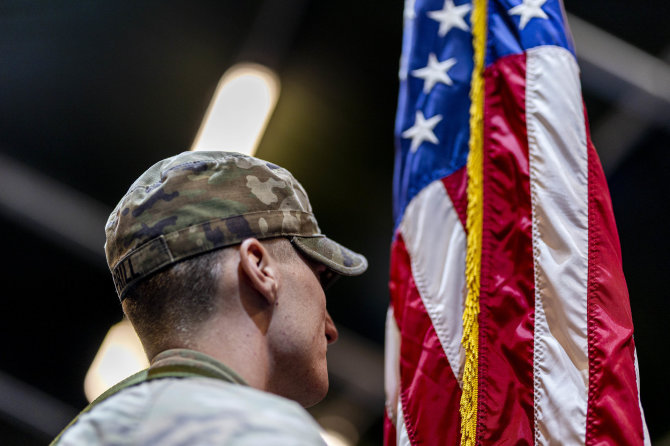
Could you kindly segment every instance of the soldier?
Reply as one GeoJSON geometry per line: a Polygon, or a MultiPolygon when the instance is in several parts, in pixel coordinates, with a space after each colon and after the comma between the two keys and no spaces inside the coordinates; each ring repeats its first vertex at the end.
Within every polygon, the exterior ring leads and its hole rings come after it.
{"type": "Polygon", "coordinates": [[[323,444],[316,424],[303,408],[315,404],[325,396],[328,386],[326,347],[337,339],[337,331],[326,309],[324,288],[340,275],[360,275],[367,267],[367,260],[321,234],[304,189],[286,169],[250,156],[224,152],[186,152],[155,164],[137,179],[112,213],[106,225],[106,256],[123,309],[138,333],[152,366],[122,382],[89,405],[53,442],[60,445],[143,444],[253,444],[292,445],[323,444]]]}

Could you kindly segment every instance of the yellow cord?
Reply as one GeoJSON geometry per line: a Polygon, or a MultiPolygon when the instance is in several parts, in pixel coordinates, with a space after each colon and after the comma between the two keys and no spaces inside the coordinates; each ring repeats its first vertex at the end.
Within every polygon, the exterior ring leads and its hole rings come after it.
{"type": "Polygon", "coordinates": [[[466,274],[467,294],[463,319],[463,334],[462,343],[465,353],[462,394],[460,404],[461,426],[461,446],[474,446],[476,442],[478,396],[478,381],[479,327],[478,323],[479,307],[483,214],[483,130],[484,84],[483,72],[486,47],[487,21],[487,0],[474,0],[471,18],[473,32],[474,64],[471,87],[470,128],[469,153],[467,163],[468,182],[467,193],[468,200],[467,209],[467,229],[466,274]]]}

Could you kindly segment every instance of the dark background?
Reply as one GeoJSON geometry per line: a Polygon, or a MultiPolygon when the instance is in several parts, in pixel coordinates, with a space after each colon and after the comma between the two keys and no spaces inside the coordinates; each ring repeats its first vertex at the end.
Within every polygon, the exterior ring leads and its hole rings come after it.
{"type": "MultiPolygon", "coordinates": [[[[256,155],[290,169],[307,189],[322,229],[331,237],[367,255],[371,265],[368,273],[360,278],[339,281],[329,294],[329,310],[343,331],[344,344],[380,367],[387,296],[388,252],[392,234],[391,199],[393,136],[403,1],[123,1],[3,1],[0,5],[0,161],[14,170],[49,178],[53,187],[83,194],[85,202],[104,212],[110,211],[135,178],[155,161],[189,149],[221,74],[236,61],[250,59],[272,65],[283,83],[279,101],[256,155]]],[[[0,444],[42,444],[50,437],[17,414],[24,409],[41,417],[42,405],[19,409],[27,403],[2,388],[23,389],[49,399],[64,412],[85,406],[82,383],[91,361],[110,325],[119,321],[122,315],[103,256],[103,220],[99,228],[99,253],[77,245],[50,229],[48,218],[27,218],[5,203],[0,203],[2,311],[0,367],[6,382],[0,389],[3,412],[0,422],[0,444]]],[[[664,285],[670,265],[667,231],[670,129],[667,103],[647,102],[643,94],[599,81],[599,73],[584,61],[584,93],[596,145],[606,163],[631,299],[640,367],[642,400],[652,438],[660,445],[669,433],[668,336],[665,331],[670,305],[664,285]],[[636,127],[635,138],[629,135],[621,156],[608,156],[607,141],[621,142],[613,116],[636,127]],[[640,107],[626,107],[639,99],[640,107]]],[[[660,59],[670,54],[667,1],[569,0],[565,9],[660,59]]],[[[368,394],[354,391],[346,370],[333,379],[333,391],[323,407],[348,408],[361,435],[361,444],[381,443],[381,374],[375,377],[368,394]]],[[[51,200],[46,190],[33,197],[24,190],[4,190],[28,204],[51,200]]],[[[0,180],[0,187],[11,188],[10,182],[0,180]]],[[[71,218],[74,210],[62,209],[71,218]]]]}

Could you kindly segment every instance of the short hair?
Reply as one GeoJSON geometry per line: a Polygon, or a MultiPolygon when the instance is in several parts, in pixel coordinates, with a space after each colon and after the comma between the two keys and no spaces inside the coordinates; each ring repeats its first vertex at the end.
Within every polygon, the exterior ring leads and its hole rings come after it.
{"type": "MultiPolygon", "coordinates": [[[[135,329],[149,358],[166,349],[177,346],[189,347],[200,326],[214,315],[222,301],[218,299],[221,282],[222,269],[228,256],[237,251],[237,245],[212,251],[171,265],[167,268],[143,280],[128,290],[122,304],[125,313],[135,329]]],[[[262,240],[263,244],[278,261],[286,262],[298,255],[286,238],[281,238],[262,240]]]]}
{"type": "Polygon", "coordinates": [[[169,347],[176,339],[188,343],[195,329],[213,315],[218,304],[216,300],[222,263],[228,249],[220,249],[171,265],[167,268],[147,278],[128,290],[123,303],[123,309],[136,331],[149,357],[169,347]]]}

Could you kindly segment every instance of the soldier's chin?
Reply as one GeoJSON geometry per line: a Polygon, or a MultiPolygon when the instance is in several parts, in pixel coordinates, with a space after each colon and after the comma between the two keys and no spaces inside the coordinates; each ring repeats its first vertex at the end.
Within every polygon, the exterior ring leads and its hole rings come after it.
{"type": "Polygon", "coordinates": [[[298,401],[303,407],[308,408],[313,406],[320,402],[324,399],[327,394],[329,387],[328,379],[326,377],[325,383],[319,386],[315,386],[310,392],[306,393],[302,401],[298,401]]]}

